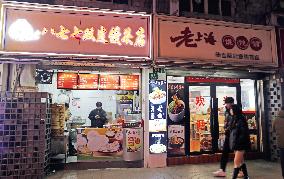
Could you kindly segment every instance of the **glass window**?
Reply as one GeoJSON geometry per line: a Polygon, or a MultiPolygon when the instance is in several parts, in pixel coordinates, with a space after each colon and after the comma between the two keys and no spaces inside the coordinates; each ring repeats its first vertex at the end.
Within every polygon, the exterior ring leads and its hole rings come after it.
{"type": "Polygon", "coordinates": [[[208,151],[212,150],[212,138],[210,130],[210,119],[211,105],[210,86],[190,86],[189,89],[189,96],[190,118],[190,152],[197,152],[208,151]]]}
{"type": "Polygon", "coordinates": [[[231,2],[228,0],[222,0],[221,2],[221,6],[222,16],[231,16],[231,2]]]}
{"type": "Polygon", "coordinates": [[[190,12],[190,3],[191,5],[190,0],[180,0],[179,3],[180,12],[190,12]]]}
{"type": "Polygon", "coordinates": [[[219,15],[219,0],[209,0],[208,3],[208,13],[211,14],[219,15]]]}
{"type": "Polygon", "coordinates": [[[204,13],[204,0],[193,0],[193,11],[196,12],[200,13],[204,13]]]}
{"type": "Polygon", "coordinates": [[[242,110],[245,111],[255,111],[255,89],[254,80],[246,79],[242,79],[241,82],[241,96],[242,110]]]}
{"type": "Polygon", "coordinates": [[[122,4],[128,4],[128,0],[113,0],[113,3],[122,4]]]}

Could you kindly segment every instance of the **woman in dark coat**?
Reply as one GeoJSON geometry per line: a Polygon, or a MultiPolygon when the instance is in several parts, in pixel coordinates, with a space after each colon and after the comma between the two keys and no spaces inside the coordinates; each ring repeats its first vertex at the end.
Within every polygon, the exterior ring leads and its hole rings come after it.
{"type": "Polygon", "coordinates": [[[234,160],[234,166],[233,179],[236,179],[240,170],[243,172],[244,176],[245,179],[249,179],[246,165],[244,162],[244,154],[246,150],[249,150],[250,146],[250,140],[249,133],[248,124],[240,108],[236,105],[232,105],[230,111],[230,115],[232,115],[233,119],[233,121],[230,128],[231,131],[230,136],[230,146],[232,150],[234,150],[235,155],[234,160]]]}

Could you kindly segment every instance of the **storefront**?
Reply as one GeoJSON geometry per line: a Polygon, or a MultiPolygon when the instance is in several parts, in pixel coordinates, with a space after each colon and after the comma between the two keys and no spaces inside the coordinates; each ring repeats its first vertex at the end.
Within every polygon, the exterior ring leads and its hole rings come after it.
{"type": "Polygon", "coordinates": [[[5,28],[3,34],[4,43],[1,57],[13,63],[18,60],[18,63],[35,64],[30,72],[35,72],[32,78],[27,80],[35,81],[35,85],[32,90],[38,92],[49,92],[52,96],[52,101],[50,105],[51,115],[51,146],[50,153],[54,157],[63,155],[67,163],[71,163],[71,169],[82,168],[143,167],[143,142],[142,95],[142,67],[147,67],[151,62],[151,35],[150,28],[151,16],[146,14],[106,11],[82,8],[33,5],[25,3],[12,4],[8,3],[4,5],[5,28]]]}
{"type": "Polygon", "coordinates": [[[154,21],[154,56],[157,67],[166,68],[167,80],[167,126],[168,144],[167,149],[168,165],[187,163],[200,163],[217,161],[223,146],[224,138],[224,98],[230,96],[234,98],[236,104],[240,105],[248,121],[249,125],[252,146],[248,154],[248,158],[252,158],[259,157],[263,151],[263,140],[262,136],[265,135],[263,130],[264,122],[263,107],[264,101],[262,89],[262,81],[265,76],[275,73],[278,64],[277,57],[274,27],[255,26],[217,21],[183,18],[159,16],[155,16],[154,21]]]}

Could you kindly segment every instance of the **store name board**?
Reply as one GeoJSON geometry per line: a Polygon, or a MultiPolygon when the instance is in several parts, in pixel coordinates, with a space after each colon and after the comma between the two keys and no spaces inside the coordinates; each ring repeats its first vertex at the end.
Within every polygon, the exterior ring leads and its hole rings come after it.
{"type": "Polygon", "coordinates": [[[150,80],[149,83],[149,127],[150,135],[149,133],[150,149],[150,153],[165,153],[167,150],[167,137],[166,133],[167,129],[167,122],[166,118],[167,112],[167,85],[166,81],[162,80],[150,80]]]}
{"type": "Polygon", "coordinates": [[[277,57],[275,43],[275,34],[273,29],[258,29],[238,27],[234,27],[231,25],[220,25],[206,22],[193,22],[181,20],[177,18],[174,19],[158,17],[158,46],[156,56],[162,58],[173,58],[192,59],[196,59],[216,61],[225,60],[229,62],[248,63],[273,64],[277,64],[277,57]]]}
{"type": "Polygon", "coordinates": [[[213,78],[209,77],[186,77],[185,80],[186,82],[191,83],[229,83],[229,84],[233,83],[237,84],[240,83],[240,79],[234,78],[225,78],[211,77],[213,78]]]}
{"type": "Polygon", "coordinates": [[[139,90],[139,75],[106,75],[92,74],[88,74],[66,73],[60,72],[58,73],[57,74],[57,88],[60,89],[67,89],[88,90],[95,90],[99,89],[104,90],[139,90]]]}
{"type": "Polygon", "coordinates": [[[7,51],[39,53],[41,52],[65,54],[79,54],[94,55],[98,56],[103,55],[112,56],[149,57],[150,50],[149,49],[149,16],[128,15],[110,14],[106,14],[97,12],[89,13],[89,15],[64,13],[47,12],[16,10],[7,8],[6,17],[5,41],[4,48],[7,51]]]}

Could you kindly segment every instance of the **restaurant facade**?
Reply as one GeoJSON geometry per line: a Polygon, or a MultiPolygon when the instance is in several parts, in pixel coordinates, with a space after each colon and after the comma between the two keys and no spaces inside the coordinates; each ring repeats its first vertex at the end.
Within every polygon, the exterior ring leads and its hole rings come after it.
{"type": "MultiPolygon", "coordinates": [[[[24,3],[2,3],[1,28],[1,60],[4,65],[2,78],[6,78],[8,82],[2,86],[1,99],[3,103],[1,110],[4,114],[16,109],[20,115],[17,119],[2,117],[0,123],[4,129],[26,131],[28,133],[19,133],[18,137],[24,135],[27,145],[35,148],[39,142],[36,137],[38,128],[31,130],[24,124],[14,124],[14,121],[26,121],[21,111],[26,111],[33,121],[40,120],[46,131],[45,135],[50,136],[50,140],[44,140],[46,149],[44,161],[39,162],[39,167],[43,163],[52,163],[61,158],[66,169],[77,169],[123,167],[164,167],[168,165],[191,163],[216,162],[222,149],[224,140],[224,98],[230,96],[235,99],[235,103],[241,106],[249,124],[252,146],[248,156],[252,158],[263,157],[263,152],[267,150],[266,127],[272,115],[265,112],[268,108],[267,98],[279,97],[273,93],[266,95],[266,91],[270,85],[278,87],[279,79],[274,75],[278,66],[274,27],[258,26],[217,21],[165,16],[149,15],[141,13],[119,12],[85,8],[43,5],[24,3]],[[102,126],[93,125],[91,113],[99,102],[106,115],[96,117],[106,119],[102,126]],[[37,117],[38,107],[44,104],[46,108],[40,111],[47,119],[37,117]],[[10,97],[14,97],[18,103],[9,107],[10,97]],[[45,100],[39,98],[37,105],[37,96],[44,96],[45,100]],[[22,102],[19,96],[24,96],[26,101],[22,102]]],[[[28,151],[28,147],[5,138],[3,142],[2,162],[10,159],[19,154],[20,158],[35,155],[41,151],[28,151]],[[16,147],[23,147],[23,152],[16,152],[16,147]],[[4,144],[13,143],[13,147],[4,144]],[[10,156],[7,152],[16,154],[10,156]]],[[[38,175],[43,174],[32,165],[27,168],[20,168],[27,163],[15,165],[4,163],[3,176],[18,176],[23,170],[28,171],[26,175],[38,175]]]]}

